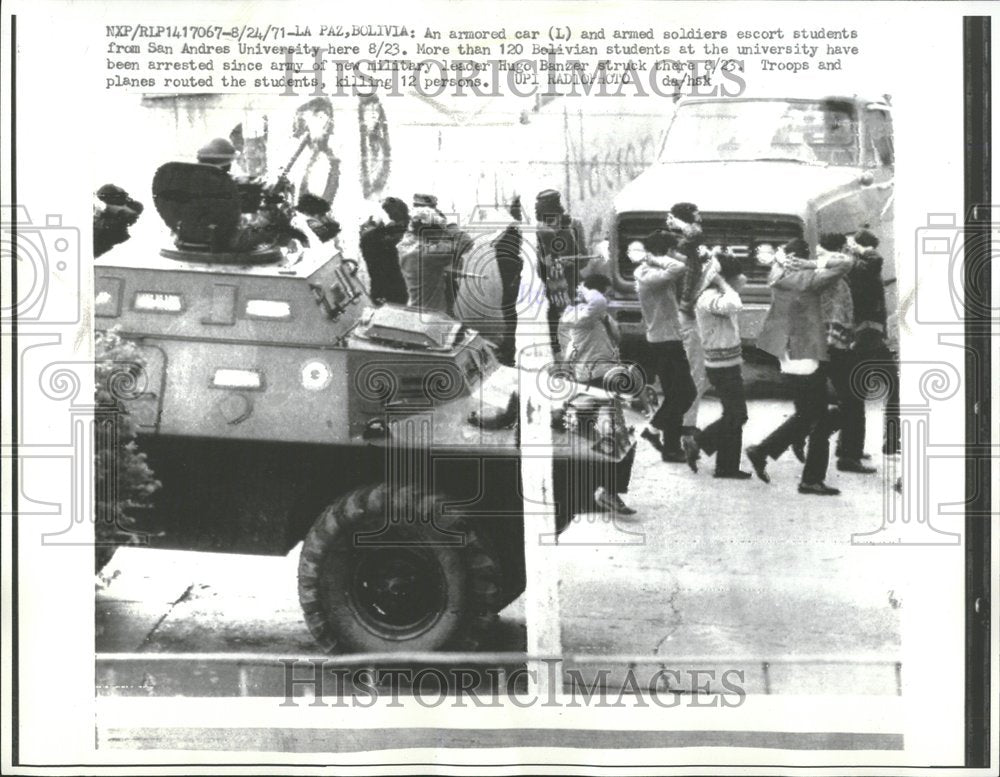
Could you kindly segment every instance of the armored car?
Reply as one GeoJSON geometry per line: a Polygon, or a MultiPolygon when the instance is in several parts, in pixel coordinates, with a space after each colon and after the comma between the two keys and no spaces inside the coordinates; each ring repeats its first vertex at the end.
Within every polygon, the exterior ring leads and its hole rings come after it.
{"type": "MultiPolygon", "coordinates": [[[[301,542],[298,589],[306,624],[325,651],[415,651],[479,647],[498,611],[518,597],[525,588],[522,458],[533,455],[519,443],[520,385],[539,376],[498,366],[492,347],[477,332],[448,317],[392,305],[372,307],[357,263],[314,234],[304,220],[292,216],[293,236],[271,246],[237,238],[254,206],[227,173],[211,166],[170,163],[157,172],[153,192],[156,209],[176,238],[154,252],[130,241],[96,261],[96,326],[135,341],[144,358],[125,404],[139,428],[138,444],[163,487],[155,494],[145,542],[152,547],[285,556],[301,542]]],[[[604,391],[565,390],[555,399],[554,455],[538,458],[552,468],[554,533],[564,530],[576,511],[589,509],[595,483],[635,447],[619,401],[604,391]]]]}

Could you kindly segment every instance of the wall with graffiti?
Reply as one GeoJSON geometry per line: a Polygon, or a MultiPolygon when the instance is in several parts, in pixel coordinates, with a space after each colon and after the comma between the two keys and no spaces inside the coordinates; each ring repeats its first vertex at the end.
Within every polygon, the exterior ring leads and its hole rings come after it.
{"type": "Polygon", "coordinates": [[[416,95],[383,99],[376,97],[255,98],[239,95],[166,95],[145,97],[131,110],[115,110],[126,126],[117,128],[144,138],[149,153],[141,159],[120,159],[113,143],[93,153],[95,189],[109,180],[121,184],[140,200],[148,200],[153,173],[164,161],[193,160],[196,150],[213,137],[229,138],[240,152],[237,173],[269,179],[286,174],[298,194],[307,192],[326,199],[344,228],[342,244],[348,252],[356,245],[356,227],[372,214],[381,216],[379,202],[389,194],[409,202],[414,192],[435,193],[442,209],[464,224],[479,205],[503,206],[516,192],[527,204],[541,188],[559,189],[570,211],[584,222],[588,240],[597,241],[607,232],[612,195],[654,161],[673,103],[625,98],[560,99],[539,107],[531,99],[510,97],[443,101],[416,95]]]}

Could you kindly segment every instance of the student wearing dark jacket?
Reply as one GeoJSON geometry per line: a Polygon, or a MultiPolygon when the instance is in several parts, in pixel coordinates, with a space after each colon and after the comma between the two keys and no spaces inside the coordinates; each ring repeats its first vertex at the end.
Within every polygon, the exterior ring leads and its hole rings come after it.
{"type": "Polygon", "coordinates": [[[679,329],[695,390],[695,397],[683,418],[682,441],[690,446],[693,434],[697,431],[700,402],[709,387],[703,350],[695,313],[695,302],[702,288],[704,264],[707,253],[702,245],[703,235],[701,215],[696,204],[688,202],[679,202],[672,206],[667,218],[668,229],[678,234],[680,241],[679,248],[686,266],[683,278],[678,284],[677,292],[679,329]]]}
{"type": "Polygon", "coordinates": [[[886,324],[886,308],[884,288],[881,275],[884,260],[876,250],[880,241],[868,230],[861,230],[846,239],[846,247],[855,260],[847,277],[853,301],[855,322],[855,348],[861,355],[880,354],[885,350],[886,324]]]}
{"type": "Polygon", "coordinates": [[[888,387],[884,417],[883,453],[888,454],[898,453],[900,448],[899,405],[899,366],[887,344],[887,314],[885,298],[885,288],[882,277],[883,258],[877,251],[879,239],[868,230],[861,230],[847,239],[847,249],[855,259],[855,266],[848,277],[855,309],[855,336],[854,351],[860,373],[879,367],[879,372],[884,376],[888,367],[888,387]]]}
{"type": "MultiPolygon", "coordinates": [[[[864,463],[865,407],[858,370],[859,361],[855,345],[855,323],[854,298],[849,280],[857,268],[856,260],[852,260],[851,269],[847,275],[824,289],[820,298],[827,335],[828,359],[827,373],[836,396],[839,413],[840,432],[836,448],[837,466],[838,471],[858,473],[875,473],[875,469],[864,463]]],[[[820,236],[818,257],[828,262],[831,257],[843,262],[847,240],[843,234],[827,233],[820,236]]],[[[804,458],[804,440],[793,448],[800,459],[804,458]]],[[[811,268],[815,263],[807,263],[811,268]]]]}
{"type": "Polygon", "coordinates": [[[760,480],[770,482],[766,470],[767,458],[778,459],[789,446],[804,437],[808,439],[806,458],[798,490],[802,494],[837,495],[839,491],[826,485],[825,478],[829,461],[829,438],[837,425],[828,412],[826,384],[826,366],[829,356],[820,294],[849,272],[851,261],[845,257],[829,256],[818,260],[815,269],[802,266],[800,260],[809,260],[809,246],[803,239],[795,239],[784,246],[784,256],[776,257],[768,280],[774,294],[772,304],[757,340],[757,347],[778,358],[781,370],[793,392],[795,412],[760,443],[746,449],[747,456],[760,480]]]}

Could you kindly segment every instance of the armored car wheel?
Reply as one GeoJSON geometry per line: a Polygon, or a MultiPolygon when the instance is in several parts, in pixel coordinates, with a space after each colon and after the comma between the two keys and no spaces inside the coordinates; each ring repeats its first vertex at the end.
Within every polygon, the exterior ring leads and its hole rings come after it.
{"type": "Polygon", "coordinates": [[[110,561],[117,549],[115,546],[101,545],[95,545],[95,573],[100,572],[110,561]]]}
{"type": "Polygon", "coordinates": [[[501,602],[502,584],[499,566],[480,536],[460,518],[440,515],[441,496],[405,487],[394,491],[390,502],[388,486],[380,484],[357,489],[338,499],[321,514],[304,540],[298,571],[299,596],[307,626],[322,648],[330,652],[388,652],[478,649],[482,637],[494,623],[501,602]]]}

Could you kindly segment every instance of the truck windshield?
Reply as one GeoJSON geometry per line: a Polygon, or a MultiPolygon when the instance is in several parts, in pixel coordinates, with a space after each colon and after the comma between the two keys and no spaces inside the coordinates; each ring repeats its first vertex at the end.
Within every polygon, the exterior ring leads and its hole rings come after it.
{"type": "Polygon", "coordinates": [[[661,162],[732,161],[785,161],[825,165],[854,166],[858,164],[858,124],[853,104],[841,100],[805,101],[770,100],[727,100],[715,102],[697,102],[679,106],[668,134],[660,158],[661,162]]]}

